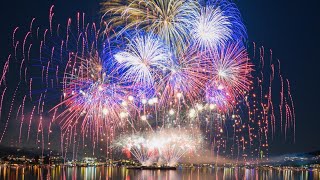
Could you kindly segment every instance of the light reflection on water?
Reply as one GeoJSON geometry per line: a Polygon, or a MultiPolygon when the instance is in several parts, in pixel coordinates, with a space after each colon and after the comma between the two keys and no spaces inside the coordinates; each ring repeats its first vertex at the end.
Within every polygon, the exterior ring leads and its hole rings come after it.
{"type": "Polygon", "coordinates": [[[303,179],[320,179],[320,173],[317,171],[304,171],[282,170],[271,169],[267,170],[257,169],[233,168],[194,168],[190,169],[188,168],[173,170],[135,170],[131,169],[129,170],[123,167],[70,167],[58,166],[54,167],[44,166],[0,166],[0,179],[8,180],[15,179],[27,180],[28,179],[58,179],[56,180],[70,179],[74,180],[81,179],[89,180],[96,179],[109,179],[130,180],[134,180],[138,179],[143,180],[196,180],[221,180],[226,180],[233,179],[237,180],[248,179],[254,179],[258,180],[269,179],[282,179],[286,180],[303,179]]]}

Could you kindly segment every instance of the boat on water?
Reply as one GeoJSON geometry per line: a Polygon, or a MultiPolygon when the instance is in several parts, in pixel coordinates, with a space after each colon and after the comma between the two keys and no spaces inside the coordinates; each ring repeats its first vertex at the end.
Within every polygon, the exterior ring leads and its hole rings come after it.
{"type": "Polygon", "coordinates": [[[178,169],[176,167],[168,166],[129,166],[131,167],[127,167],[127,169],[132,169],[147,170],[174,170],[178,169]]]}

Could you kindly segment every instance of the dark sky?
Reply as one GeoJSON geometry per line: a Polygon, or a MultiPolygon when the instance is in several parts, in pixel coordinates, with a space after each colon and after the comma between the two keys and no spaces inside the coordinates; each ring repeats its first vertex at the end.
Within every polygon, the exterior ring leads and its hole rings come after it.
{"type": "MultiPolygon", "coordinates": [[[[268,49],[272,49],[275,57],[281,59],[282,69],[282,73],[291,81],[292,93],[295,101],[297,125],[296,136],[296,144],[286,144],[276,143],[270,150],[279,153],[320,150],[320,114],[319,109],[320,95],[319,91],[320,75],[320,60],[319,56],[320,48],[320,13],[318,0],[309,1],[291,0],[237,0],[236,3],[239,7],[248,30],[249,40],[264,46],[268,49]]],[[[8,47],[13,29],[17,26],[23,27],[24,26],[28,27],[31,20],[34,17],[45,24],[48,22],[48,10],[53,3],[56,6],[54,11],[58,22],[64,23],[68,17],[74,17],[77,11],[86,12],[87,17],[92,16],[89,20],[97,20],[99,17],[99,0],[12,0],[8,1],[0,0],[0,60],[2,65],[7,55],[8,47]]]]}
{"type": "Polygon", "coordinates": [[[284,0],[239,0],[237,3],[243,16],[246,25],[248,30],[249,39],[263,45],[267,48],[273,49],[274,57],[280,58],[282,72],[291,82],[292,92],[295,102],[297,123],[296,144],[292,145],[272,146],[273,151],[287,152],[298,151],[307,151],[320,150],[320,123],[319,108],[320,96],[319,92],[320,74],[319,67],[320,63],[319,59],[320,45],[320,13],[318,9],[319,5],[319,1],[315,0],[314,1],[284,0]]]}

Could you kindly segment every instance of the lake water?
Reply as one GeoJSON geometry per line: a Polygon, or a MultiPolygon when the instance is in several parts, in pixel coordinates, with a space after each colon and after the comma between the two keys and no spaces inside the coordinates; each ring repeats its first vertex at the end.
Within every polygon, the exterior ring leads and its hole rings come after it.
{"type": "Polygon", "coordinates": [[[137,170],[127,169],[124,167],[64,167],[60,166],[52,167],[26,166],[0,166],[0,179],[7,180],[20,179],[24,180],[33,179],[49,179],[60,180],[69,179],[76,180],[80,179],[91,180],[96,179],[129,180],[208,180],[231,180],[254,179],[258,180],[269,179],[275,180],[280,179],[290,180],[299,179],[320,179],[320,172],[316,171],[307,171],[279,170],[273,169],[265,170],[261,170],[241,168],[186,168],[174,170],[137,170]]]}

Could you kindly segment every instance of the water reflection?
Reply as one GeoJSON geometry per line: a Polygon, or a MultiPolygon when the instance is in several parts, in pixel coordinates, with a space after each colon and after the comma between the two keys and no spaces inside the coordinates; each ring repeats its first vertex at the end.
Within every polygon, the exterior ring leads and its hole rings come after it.
{"type": "Polygon", "coordinates": [[[189,180],[193,179],[198,180],[208,179],[223,180],[236,179],[234,180],[251,179],[261,180],[268,179],[282,179],[286,180],[297,179],[320,179],[320,173],[317,171],[298,171],[290,170],[262,169],[229,168],[194,168],[190,169],[182,168],[175,170],[135,170],[131,169],[129,170],[123,167],[73,167],[57,166],[53,167],[47,166],[0,166],[0,179],[8,180],[15,179],[19,179],[23,180],[28,179],[47,179],[60,180],[69,179],[73,180],[82,179],[88,180],[97,179],[104,179],[137,180],[135,179],[144,180],[189,180]]]}

